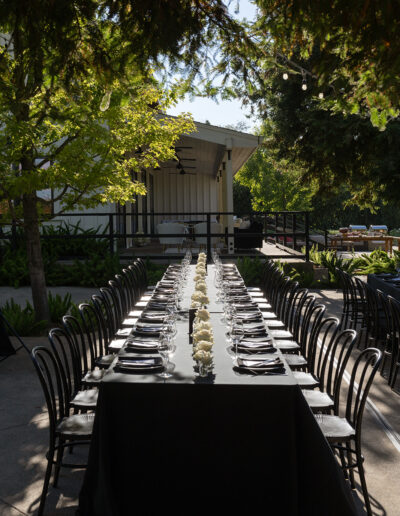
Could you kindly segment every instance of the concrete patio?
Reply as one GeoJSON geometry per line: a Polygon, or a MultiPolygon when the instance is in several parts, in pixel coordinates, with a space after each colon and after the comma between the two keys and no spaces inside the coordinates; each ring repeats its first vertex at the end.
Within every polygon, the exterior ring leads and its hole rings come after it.
{"type": "MultiPolygon", "coordinates": [[[[48,422],[42,390],[26,350],[20,349],[17,354],[8,358],[0,363],[0,454],[2,467],[0,471],[0,515],[5,516],[30,515],[36,512],[41,491],[46,464],[45,455],[48,443],[48,422]]],[[[388,388],[383,378],[378,374],[374,383],[370,397],[371,404],[365,410],[363,432],[363,445],[367,482],[375,514],[381,516],[397,516],[400,512],[400,422],[400,398],[388,388]]],[[[45,515],[64,516],[74,515],[78,504],[78,496],[83,477],[83,471],[62,469],[57,490],[50,486],[45,515]]],[[[341,292],[333,290],[319,290],[314,293],[326,306],[329,315],[338,315],[341,310],[341,292]]],[[[29,348],[39,344],[47,345],[46,338],[38,337],[24,339],[29,348]]],[[[362,515],[362,505],[359,501],[360,492],[358,488],[355,496],[362,515]]],[[[91,292],[80,291],[83,300],[91,292]]],[[[74,450],[74,459],[78,452],[74,450]]]]}

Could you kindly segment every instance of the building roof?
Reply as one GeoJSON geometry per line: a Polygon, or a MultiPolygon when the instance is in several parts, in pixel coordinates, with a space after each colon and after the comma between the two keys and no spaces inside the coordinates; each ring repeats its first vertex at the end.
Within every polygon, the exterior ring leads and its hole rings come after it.
{"type": "MultiPolygon", "coordinates": [[[[205,123],[195,122],[197,131],[193,132],[188,135],[182,136],[176,145],[178,155],[182,160],[183,165],[187,165],[187,172],[194,172],[216,176],[221,166],[226,150],[231,150],[233,175],[238,171],[262,142],[262,137],[227,128],[224,128],[205,123]],[[196,167],[193,169],[188,167],[196,167]]],[[[176,162],[172,161],[163,164],[162,168],[172,170],[176,169],[176,162]]]]}

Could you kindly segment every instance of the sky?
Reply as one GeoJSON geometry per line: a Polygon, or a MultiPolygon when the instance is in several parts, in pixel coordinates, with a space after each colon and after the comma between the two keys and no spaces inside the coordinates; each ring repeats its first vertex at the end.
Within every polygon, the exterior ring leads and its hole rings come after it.
{"type": "MultiPolygon", "coordinates": [[[[192,101],[186,96],[184,100],[180,101],[175,107],[169,110],[169,114],[176,115],[182,112],[188,112],[192,114],[195,121],[204,122],[208,121],[213,125],[222,126],[231,125],[241,121],[247,124],[249,133],[256,124],[254,118],[247,118],[246,115],[250,112],[242,107],[240,100],[224,101],[217,102],[208,98],[197,97],[192,101]]],[[[256,11],[255,6],[248,0],[239,0],[239,12],[237,16],[239,19],[244,18],[250,20],[254,18],[256,11]]],[[[235,9],[238,0],[233,0],[229,10],[235,9]]]]}

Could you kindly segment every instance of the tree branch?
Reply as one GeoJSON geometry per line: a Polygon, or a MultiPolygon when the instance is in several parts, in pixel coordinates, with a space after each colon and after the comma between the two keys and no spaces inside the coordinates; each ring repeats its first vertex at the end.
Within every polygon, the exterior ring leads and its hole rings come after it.
{"type": "MultiPolygon", "coordinates": [[[[57,147],[52,155],[52,159],[53,158],[59,154],[63,149],[78,137],[81,131],[80,129],[76,134],[72,136],[68,136],[64,142],[58,147],[57,147]]],[[[36,167],[36,168],[40,168],[48,162],[49,160],[48,158],[44,158],[36,167]]]]}

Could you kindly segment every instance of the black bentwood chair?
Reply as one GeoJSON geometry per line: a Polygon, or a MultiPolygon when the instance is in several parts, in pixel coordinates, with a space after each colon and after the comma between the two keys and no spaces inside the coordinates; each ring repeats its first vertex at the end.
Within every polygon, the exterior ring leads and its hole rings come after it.
{"type": "Polygon", "coordinates": [[[69,398],[68,388],[65,382],[58,362],[53,352],[42,346],[34,348],[31,353],[32,360],[42,386],[47,406],[49,419],[49,448],[47,454],[47,465],[42,493],[38,512],[38,516],[42,516],[44,510],[48,488],[53,467],[55,465],[53,485],[57,487],[60,467],[85,468],[86,464],[63,463],[63,454],[66,447],[89,444],[93,428],[94,414],[78,414],[70,415],[69,398]]]}
{"type": "Polygon", "coordinates": [[[338,329],[339,321],[333,317],[323,320],[319,333],[319,339],[321,347],[319,354],[315,362],[315,374],[319,381],[319,390],[309,390],[305,389],[302,391],[305,398],[310,407],[313,412],[331,412],[338,413],[339,405],[339,401],[343,376],[349,359],[357,337],[355,330],[344,330],[338,334],[338,329]]]}
{"type": "Polygon", "coordinates": [[[362,418],[369,391],[376,373],[379,368],[382,356],[381,351],[375,348],[367,348],[361,352],[354,363],[347,396],[345,415],[344,419],[336,415],[316,414],[316,419],[321,429],[332,448],[340,453],[341,463],[346,475],[349,470],[351,486],[355,489],[354,474],[354,468],[358,469],[366,509],[368,516],[372,516],[371,507],[365,477],[363,465],[364,459],[361,452],[361,440],[362,418]]]}
{"type": "Polygon", "coordinates": [[[342,329],[357,329],[357,325],[362,323],[364,319],[364,304],[363,300],[360,296],[355,280],[346,272],[336,268],[336,272],[340,280],[340,284],[343,290],[343,303],[340,327],[342,329]]]}
{"type": "Polygon", "coordinates": [[[396,299],[391,296],[388,296],[388,301],[390,310],[391,318],[392,349],[392,357],[390,374],[389,379],[389,385],[396,393],[400,393],[398,386],[398,380],[397,382],[400,366],[400,303],[396,299]]]}
{"type": "Polygon", "coordinates": [[[62,378],[67,388],[69,405],[76,411],[82,411],[95,410],[97,404],[98,392],[98,388],[85,389],[82,380],[81,370],[79,366],[79,361],[77,360],[76,351],[68,333],[64,330],[60,328],[54,328],[50,330],[48,337],[54,354],[58,363],[62,378]]]}

